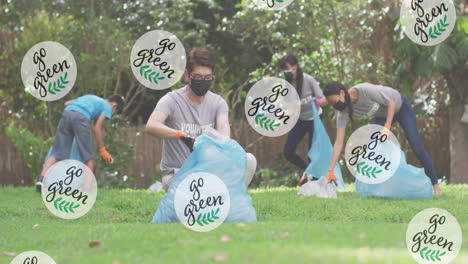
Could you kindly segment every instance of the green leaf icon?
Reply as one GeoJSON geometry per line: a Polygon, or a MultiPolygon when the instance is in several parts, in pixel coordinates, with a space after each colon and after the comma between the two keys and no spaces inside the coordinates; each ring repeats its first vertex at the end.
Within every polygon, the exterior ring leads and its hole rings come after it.
{"type": "Polygon", "coordinates": [[[159,77],[160,73],[158,73],[152,70],[149,65],[143,65],[145,66],[141,66],[139,70],[140,75],[146,79],[147,80],[153,83],[158,84],[158,80],[162,80],[166,78],[163,76],[159,77]]]}
{"type": "Polygon", "coordinates": [[[427,246],[421,249],[420,248],[419,254],[422,259],[429,261],[433,261],[433,262],[437,261],[441,261],[441,257],[447,253],[445,251],[435,250],[429,249],[427,246]]]}
{"type": "Polygon", "coordinates": [[[213,220],[219,219],[219,216],[217,216],[220,210],[218,207],[216,211],[212,210],[207,213],[204,214],[200,213],[197,218],[196,221],[196,223],[200,226],[208,225],[208,224],[216,222],[213,220]]]}
{"type": "Polygon", "coordinates": [[[57,80],[48,84],[48,88],[47,90],[50,94],[54,95],[58,93],[62,90],[66,88],[66,84],[70,83],[69,82],[68,80],[67,82],[68,72],[65,72],[64,74],[60,76],[57,80]]]}
{"type": "Polygon", "coordinates": [[[74,202],[70,202],[65,200],[61,197],[60,197],[56,199],[55,199],[53,203],[54,207],[58,210],[67,213],[75,213],[74,209],[78,208],[81,205],[77,204],[76,203],[76,206],[74,202]]]}
{"type": "Polygon", "coordinates": [[[442,35],[441,31],[442,32],[445,32],[447,27],[450,25],[447,22],[447,15],[446,15],[438,21],[435,25],[429,28],[429,36],[434,39],[439,38],[437,37],[442,35]]]}
{"type": "Polygon", "coordinates": [[[264,114],[257,114],[255,117],[255,123],[260,126],[260,127],[265,129],[268,130],[274,131],[276,126],[277,127],[280,126],[280,123],[277,123],[275,120],[267,118],[264,114]]]}
{"type": "Polygon", "coordinates": [[[370,178],[377,178],[377,174],[382,172],[382,170],[377,170],[377,168],[366,164],[365,162],[361,162],[357,164],[356,168],[357,172],[364,176],[366,176],[370,178]]]}

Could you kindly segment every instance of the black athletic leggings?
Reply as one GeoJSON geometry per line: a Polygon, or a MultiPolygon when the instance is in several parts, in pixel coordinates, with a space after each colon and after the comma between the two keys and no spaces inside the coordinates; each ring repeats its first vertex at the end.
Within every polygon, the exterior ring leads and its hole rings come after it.
{"type": "Polygon", "coordinates": [[[313,131],[314,127],[313,120],[299,120],[289,133],[287,139],[283,152],[287,160],[297,166],[303,170],[307,168],[308,164],[298,155],[297,156],[296,150],[298,145],[306,133],[308,134],[309,138],[308,137],[309,149],[310,149],[312,143],[313,131]]]}

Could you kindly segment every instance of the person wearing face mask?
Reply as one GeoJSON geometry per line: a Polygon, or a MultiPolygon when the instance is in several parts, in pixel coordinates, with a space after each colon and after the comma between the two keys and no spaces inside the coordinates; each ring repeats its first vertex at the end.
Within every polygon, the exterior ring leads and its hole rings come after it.
{"type": "MultiPolygon", "coordinates": [[[[303,171],[307,168],[307,164],[296,152],[297,147],[305,135],[308,134],[308,145],[310,150],[311,146],[314,126],[313,121],[313,115],[311,103],[314,97],[319,115],[323,112],[320,106],[326,102],[324,95],[317,82],[313,77],[303,72],[299,66],[296,56],[292,54],[288,54],[280,60],[280,68],[284,70],[285,79],[295,87],[301,101],[301,106],[299,119],[296,124],[289,133],[283,151],[285,158],[303,171]]],[[[300,185],[304,184],[311,177],[304,172],[299,182],[300,185]]]]}
{"type": "MultiPolygon", "coordinates": [[[[198,48],[189,52],[187,56],[187,65],[184,74],[184,78],[187,85],[179,89],[170,92],[163,96],[158,102],[146,125],[146,132],[163,139],[162,157],[160,165],[162,176],[162,182],[163,188],[167,191],[175,175],[193,150],[193,145],[196,137],[206,133],[209,128],[214,128],[223,136],[230,137],[230,128],[228,116],[229,110],[226,101],[220,96],[210,91],[214,77],[215,61],[208,49],[198,48]]],[[[251,154],[247,152],[247,172],[245,178],[246,186],[250,183],[256,168],[256,158],[251,154]]]]}
{"type": "Polygon", "coordinates": [[[419,134],[416,121],[416,117],[410,102],[407,98],[394,89],[389,87],[367,83],[362,83],[354,86],[348,90],[341,82],[331,82],[326,85],[324,92],[328,102],[336,109],[336,116],[337,132],[331,161],[328,173],[328,183],[336,182],[333,170],[343,148],[346,125],[350,119],[354,131],[354,119],[373,119],[372,123],[384,126],[383,133],[388,133],[393,123],[397,121],[404,131],[409,144],[419,160],[422,164],[426,173],[432,182],[434,193],[441,196],[441,191],[432,161],[422,144],[419,134]]]}

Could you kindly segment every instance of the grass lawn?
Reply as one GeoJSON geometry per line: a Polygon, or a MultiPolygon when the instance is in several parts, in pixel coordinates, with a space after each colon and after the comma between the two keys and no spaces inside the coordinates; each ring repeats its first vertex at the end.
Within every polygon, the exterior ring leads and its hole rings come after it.
{"type": "Polygon", "coordinates": [[[233,263],[415,263],[406,249],[405,237],[407,225],[414,215],[425,208],[436,207],[446,209],[457,218],[463,231],[463,245],[460,253],[454,263],[468,263],[468,185],[456,185],[442,186],[443,196],[430,200],[391,200],[357,197],[352,185],[348,185],[347,191],[338,193],[338,199],[301,198],[296,194],[299,188],[250,189],[259,222],[254,224],[234,224],[226,223],[211,232],[199,233],[189,230],[181,224],[149,224],[163,194],[148,194],[142,190],[99,189],[95,206],[88,214],[77,220],[61,220],[47,211],[39,194],[35,193],[32,188],[16,187],[0,187],[0,263],[9,263],[13,258],[1,255],[6,252],[19,253],[30,250],[39,250],[51,256],[58,264],[91,263],[101,264],[146,263],[209,263],[214,262],[233,263]],[[222,235],[230,236],[231,242],[220,242],[222,235]],[[100,246],[89,247],[90,241],[100,241],[100,246]]]}

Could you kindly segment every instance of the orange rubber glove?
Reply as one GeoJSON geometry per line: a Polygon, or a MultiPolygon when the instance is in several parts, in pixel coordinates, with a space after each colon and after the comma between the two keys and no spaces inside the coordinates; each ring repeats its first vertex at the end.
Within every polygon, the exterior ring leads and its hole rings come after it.
{"type": "Polygon", "coordinates": [[[113,160],[112,156],[106,151],[105,147],[101,147],[103,148],[100,148],[100,155],[104,161],[109,163],[110,162],[113,160]]]}
{"type": "Polygon", "coordinates": [[[181,139],[182,137],[183,136],[187,135],[185,132],[181,131],[177,131],[176,135],[176,139],[181,139]]]}
{"type": "Polygon", "coordinates": [[[193,137],[186,133],[182,131],[177,131],[176,136],[176,138],[180,140],[189,148],[190,152],[193,152],[193,148],[195,139],[193,137]]]}
{"type": "Polygon", "coordinates": [[[382,135],[386,135],[387,137],[387,139],[390,135],[391,124],[389,123],[385,123],[384,127],[381,132],[382,135]]]}
{"type": "Polygon", "coordinates": [[[328,172],[328,178],[327,182],[329,185],[332,181],[333,182],[337,185],[338,185],[336,178],[334,174],[334,170],[333,169],[329,169],[328,172]]]}

